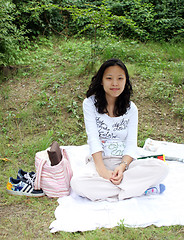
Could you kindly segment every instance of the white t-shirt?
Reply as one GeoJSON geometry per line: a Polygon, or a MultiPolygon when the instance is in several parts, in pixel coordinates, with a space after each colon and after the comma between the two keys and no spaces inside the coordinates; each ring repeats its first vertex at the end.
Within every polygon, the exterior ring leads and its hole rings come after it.
{"type": "Polygon", "coordinates": [[[98,113],[96,108],[94,104],[95,100],[95,96],[91,96],[83,101],[83,108],[84,118],[90,151],[91,154],[102,151],[103,156],[119,156],[128,155],[135,159],[136,158],[137,142],[138,117],[138,111],[136,105],[132,102],[130,102],[130,107],[127,111],[123,116],[115,117],[111,117],[106,114],[102,114],[98,113]]]}

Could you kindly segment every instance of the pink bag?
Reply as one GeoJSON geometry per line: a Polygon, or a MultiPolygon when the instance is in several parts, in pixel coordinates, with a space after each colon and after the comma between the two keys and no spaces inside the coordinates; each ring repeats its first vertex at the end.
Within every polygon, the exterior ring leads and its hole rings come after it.
{"type": "Polygon", "coordinates": [[[69,195],[70,191],[70,181],[73,175],[71,167],[67,153],[65,149],[62,149],[62,159],[57,165],[53,166],[51,166],[49,160],[47,150],[40,152],[36,153],[35,160],[36,174],[36,178],[34,183],[34,187],[36,190],[41,189],[42,189],[45,194],[49,197],[61,197],[67,195],[69,195]]]}

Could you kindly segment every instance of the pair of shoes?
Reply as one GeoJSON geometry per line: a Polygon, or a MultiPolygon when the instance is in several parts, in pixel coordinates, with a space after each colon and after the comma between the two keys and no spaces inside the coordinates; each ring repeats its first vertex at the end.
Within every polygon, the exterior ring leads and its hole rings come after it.
{"type": "Polygon", "coordinates": [[[149,195],[160,194],[164,192],[165,190],[165,185],[164,184],[160,184],[157,186],[151,187],[147,189],[144,193],[144,195],[149,195]]]}
{"type": "Polygon", "coordinates": [[[34,172],[29,172],[31,173],[26,172],[21,169],[19,171],[18,170],[17,179],[10,177],[8,182],[7,185],[7,191],[9,194],[16,195],[22,195],[32,197],[40,197],[45,196],[44,192],[41,190],[35,190],[34,187],[34,181],[36,176],[34,172]]]}

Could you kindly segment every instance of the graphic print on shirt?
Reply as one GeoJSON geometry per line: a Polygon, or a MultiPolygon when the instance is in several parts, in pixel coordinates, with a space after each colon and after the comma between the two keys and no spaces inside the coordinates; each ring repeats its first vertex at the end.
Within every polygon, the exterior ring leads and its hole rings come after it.
{"type": "Polygon", "coordinates": [[[124,142],[113,142],[109,144],[108,147],[110,151],[110,155],[115,156],[123,156],[123,151],[124,153],[125,146],[124,142]]]}
{"type": "Polygon", "coordinates": [[[129,119],[125,119],[123,118],[120,122],[116,122],[116,123],[112,125],[113,129],[113,131],[120,131],[126,129],[128,125],[129,119]]]}
{"type": "Polygon", "coordinates": [[[112,129],[108,128],[108,126],[100,117],[96,117],[96,121],[98,129],[100,139],[102,139],[101,143],[102,143],[103,148],[104,152],[104,155],[109,156],[123,156],[123,153],[125,148],[125,144],[124,142],[119,140],[118,135],[115,135],[114,132],[118,133],[119,132],[126,129],[128,125],[129,119],[123,119],[120,121],[113,124],[111,128],[112,129]]]}
{"type": "Polygon", "coordinates": [[[100,138],[109,139],[113,139],[117,138],[117,136],[110,132],[110,130],[107,125],[108,124],[104,123],[104,121],[99,118],[101,117],[96,117],[96,123],[98,128],[99,136],[100,138]]]}

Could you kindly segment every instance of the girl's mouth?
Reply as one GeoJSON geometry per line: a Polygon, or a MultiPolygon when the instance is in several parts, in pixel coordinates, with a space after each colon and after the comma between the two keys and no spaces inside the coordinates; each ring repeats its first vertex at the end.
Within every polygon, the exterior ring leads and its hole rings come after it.
{"type": "Polygon", "coordinates": [[[118,91],[120,89],[118,88],[111,88],[110,90],[114,91],[118,91]]]}

